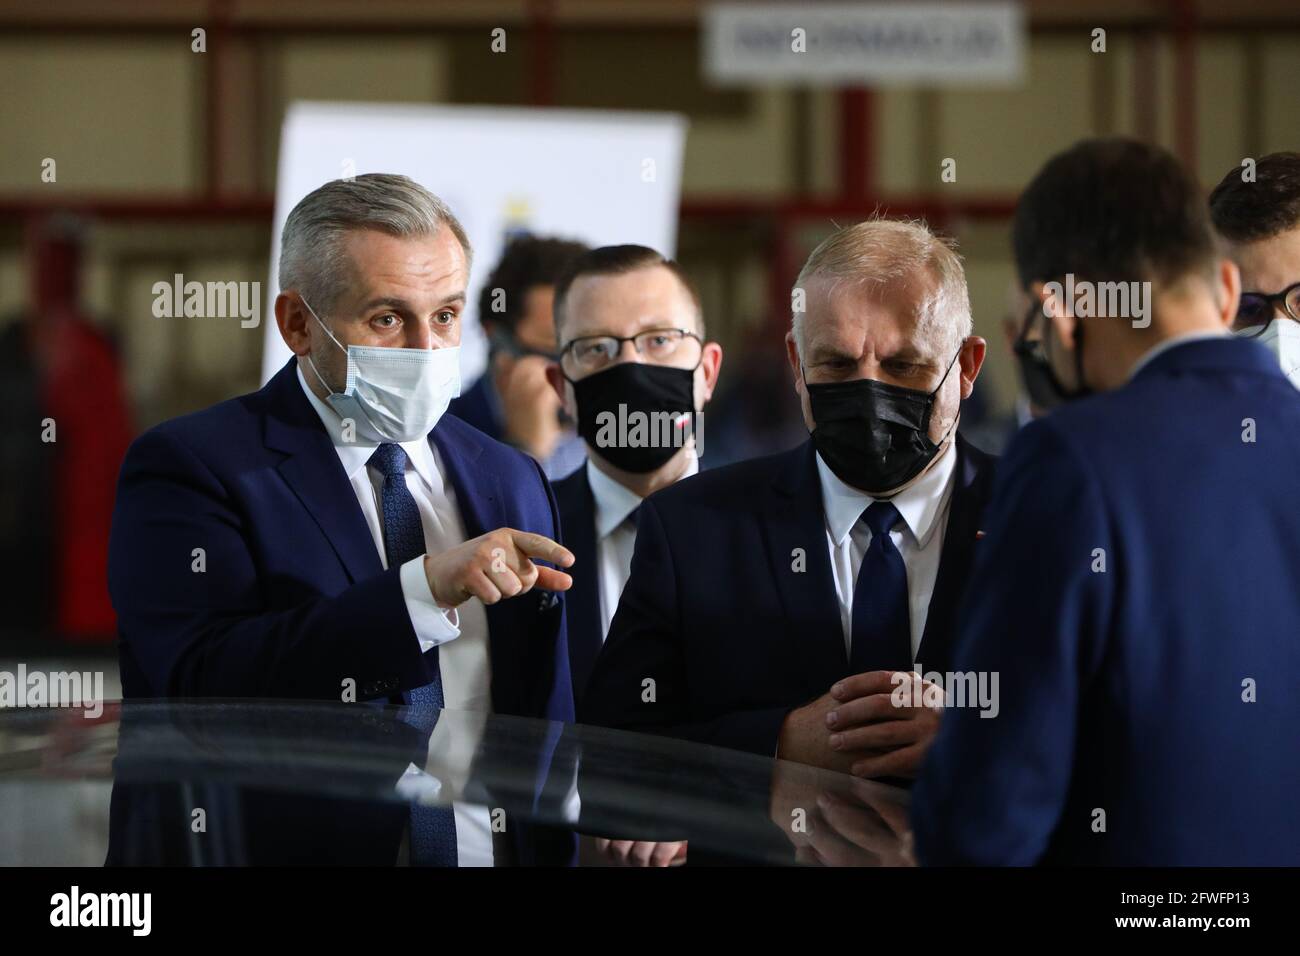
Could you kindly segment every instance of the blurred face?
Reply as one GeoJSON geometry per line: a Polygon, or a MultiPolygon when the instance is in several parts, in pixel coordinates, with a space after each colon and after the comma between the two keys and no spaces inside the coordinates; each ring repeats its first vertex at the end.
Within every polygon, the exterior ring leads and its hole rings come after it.
{"type": "Polygon", "coordinates": [[[669,269],[657,265],[618,275],[591,275],[579,277],[569,288],[559,344],[562,355],[560,365],[551,369],[551,382],[565,403],[566,412],[575,419],[578,413],[572,385],[565,377],[575,382],[620,363],[637,362],[695,370],[695,409],[701,411],[713,393],[721,360],[721,348],[715,343],[700,343],[696,307],[688,291],[669,269]],[[609,338],[630,339],[637,336],[637,341],[610,342],[609,338]]]}
{"type": "Polygon", "coordinates": [[[555,351],[555,331],[553,309],[555,291],[552,285],[540,285],[529,288],[525,294],[524,311],[514,329],[514,336],[517,342],[527,350],[549,354],[555,351]]]}
{"type": "MultiPolygon", "coordinates": [[[[469,266],[463,248],[449,228],[444,227],[432,237],[398,238],[373,230],[354,230],[343,242],[350,282],[330,309],[311,301],[311,307],[341,345],[415,349],[435,349],[459,345],[469,266]]],[[[346,352],[334,344],[309,312],[296,290],[287,290],[276,299],[276,315],[285,341],[301,360],[309,354],[326,383],[335,393],[344,391],[346,376],[346,352]]],[[[323,397],[323,387],[308,373],[307,383],[323,397]]]]}
{"type": "Polygon", "coordinates": [[[943,344],[918,333],[918,312],[924,297],[932,292],[934,280],[916,278],[881,289],[865,283],[840,282],[824,277],[814,277],[806,284],[802,363],[792,332],[787,338],[787,350],[806,425],[811,432],[816,426],[805,384],[822,384],[867,379],[928,393],[938,388],[929,425],[929,438],[938,444],[950,432],[958,417],[961,399],[969,397],[987,349],[984,340],[973,336],[964,340],[950,372],[943,378],[955,355],[943,344]]]}
{"type": "MultiPolygon", "coordinates": [[[[1232,244],[1229,254],[1240,270],[1242,295],[1235,327],[1240,328],[1261,323],[1288,315],[1283,304],[1278,301],[1267,303],[1253,296],[1259,294],[1271,296],[1283,292],[1292,286],[1300,283],[1300,226],[1272,237],[1254,242],[1232,244]]],[[[1300,289],[1296,289],[1287,300],[1295,314],[1300,317],[1300,289]]]]}
{"type": "Polygon", "coordinates": [[[550,285],[535,285],[526,289],[522,296],[523,301],[522,310],[513,328],[491,321],[490,317],[484,318],[484,329],[494,337],[494,345],[498,350],[498,362],[507,365],[513,358],[550,357],[555,356],[555,332],[553,310],[555,289],[550,285]]]}

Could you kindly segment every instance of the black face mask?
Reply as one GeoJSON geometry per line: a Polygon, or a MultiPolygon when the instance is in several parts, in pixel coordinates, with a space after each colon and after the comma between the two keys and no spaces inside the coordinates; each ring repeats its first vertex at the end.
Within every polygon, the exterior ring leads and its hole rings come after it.
{"type": "Polygon", "coordinates": [[[929,393],[869,379],[820,384],[805,384],[815,424],[812,436],[816,449],[832,472],[846,483],[869,494],[899,488],[920,474],[934,460],[947,436],[936,444],[928,435],[935,398],[956,361],[958,351],[937,387],[929,393]]]}
{"type": "Polygon", "coordinates": [[[616,468],[633,473],[647,473],[661,467],[687,443],[695,431],[694,370],[625,361],[576,381],[566,378],[573,387],[578,411],[578,433],[598,454],[616,468]]]}
{"type": "Polygon", "coordinates": [[[1082,363],[1083,331],[1081,323],[1075,329],[1075,363],[1078,386],[1072,389],[1066,387],[1056,374],[1045,352],[1045,339],[1035,343],[1027,339],[1028,332],[1040,307],[1036,303],[1029,310],[1020,336],[1014,344],[1014,352],[1016,356],[1022,381],[1031,403],[1035,408],[1046,411],[1073,400],[1093,394],[1084,382],[1082,363]]]}

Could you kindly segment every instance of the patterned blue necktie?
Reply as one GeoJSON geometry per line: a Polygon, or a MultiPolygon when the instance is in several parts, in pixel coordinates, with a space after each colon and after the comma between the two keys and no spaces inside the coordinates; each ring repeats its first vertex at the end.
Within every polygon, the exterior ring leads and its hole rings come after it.
{"type": "Polygon", "coordinates": [[[912,663],[907,574],[905,564],[889,533],[902,518],[895,506],[888,501],[876,501],[867,508],[862,518],[871,530],[871,538],[861,564],[854,590],[852,603],[850,669],[853,674],[876,670],[911,670],[912,663]]]}
{"type": "MultiPolygon", "coordinates": [[[[396,568],[426,552],[422,521],[418,507],[405,482],[407,455],[398,443],[383,443],[368,461],[384,478],[381,498],[385,549],[389,569],[396,568]]],[[[410,817],[410,861],[413,866],[456,866],[458,861],[454,810],[449,806],[424,806],[413,802],[410,817]]],[[[427,670],[433,676],[430,683],[410,691],[408,695],[408,711],[416,724],[432,729],[444,704],[444,695],[436,645],[424,655],[427,670]]]]}

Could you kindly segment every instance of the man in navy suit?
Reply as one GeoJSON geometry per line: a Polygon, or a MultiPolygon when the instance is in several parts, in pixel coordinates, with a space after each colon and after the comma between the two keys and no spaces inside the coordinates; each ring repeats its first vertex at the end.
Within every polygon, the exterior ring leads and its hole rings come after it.
{"type": "MultiPolygon", "coordinates": [[[[558,521],[550,490],[536,462],[443,413],[459,387],[458,348],[471,252],[463,229],[441,200],[404,176],[367,175],[322,185],[295,206],[284,226],[276,320],[295,357],[260,391],[157,426],[133,444],[122,470],[112,531],[110,587],[119,622],[123,690],[126,697],[270,697],[402,703],[427,731],[443,708],[570,720],[573,714],[562,599],[569,576],[542,561],[567,567],[573,556],[556,542],[558,521]]],[[[492,828],[483,808],[412,810],[410,860],[450,865],[493,862],[492,828]]]]}
{"type": "MultiPolygon", "coordinates": [[[[721,346],[707,340],[698,294],[677,263],[644,246],[624,245],[595,249],[578,258],[560,281],[555,302],[560,360],[548,370],[551,383],[573,421],[589,423],[586,464],[555,484],[564,544],[574,553],[573,586],[566,596],[570,667],[575,699],[579,704],[630,571],[639,505],[646,496],[698,472],[699,446],[692,431],[687,440],[639,448],[604,442],[595,421],[603,412],[616,416],[620,404],[633,411],[702,412],[716,386],[722,358],[721,346]],[[680,408],[668,409],[662,383],[678,388],[680,408]]],[[[612,430],[609,438],[632,438],[612,430]]]]}
{"type": "MultiPolygon", "coordinates": [[[[602,415],[617,421],[620,405],[627,414],[662,415],[692,427],[715,389],[722,359],[721,346],[707,339],[698,293],[678,264],[647,247],[629,244],[593,249],[575,260],[557,282],[555,308],[559,361],[547,370],[551,385],[570,418],[578,423],[587,452],[585,464],[555,484],[564,544],[574,552],[573,585],[566,596],[570,665],[576,704],[581,699],[629,574],[641,501],[653,492],[697,473],[703,431],[690,427],[670,433],[668,442],[639,442],[635,433],[599,427],[602,415]]],[[[605,840],[595,844],[604,862],[668,866],[685,858],[684,842],[605,840]]],[[[661,437],[661,430],[649,429],[645,438],[661,437]]]]}
{"type": "Polygon", "coordinates": [[[1023,429],[1002,461],[957,646],[958,669],[1000,672],[1000,706],[995,720],[966,709],[949,710],[913,792],[912,816],[918,860],[927,864],[1291,865],[1300,864],[1300,734],[1300,588],[1295,587],[1300,558],[1300,398],[1270,353],[1259,344],[1227,335],[1239,298],[1238,270],[1219,250],[1200,188],[1172,156],[1154,146],[1127,140],[1088,140],[1051,159],[1022,195],[1013,226],[1018,277],[1034,302],[1019,347],[1038,406],[1061,406],[1023,429]]]}
{"type": "Polygon", "coordinates": [[[973,336],[964,274],[957,254],[922,226],[876,219],[837,231],[813,252],[795,284],[788,358],[811,439],[792,451],[708,471],[656,493],[641,505],[632,571],[578,716],[586,722],[663,733],[868,776],[909,776],[932,737],[939,718],[937,707],[894,704],[894,691],[913,682],[913,667],[943,671],[949,659],[956,606],[977,543],[991,460],[956,436],[961,400],[969,395],[984,358],[985,342],[973,336]]]}

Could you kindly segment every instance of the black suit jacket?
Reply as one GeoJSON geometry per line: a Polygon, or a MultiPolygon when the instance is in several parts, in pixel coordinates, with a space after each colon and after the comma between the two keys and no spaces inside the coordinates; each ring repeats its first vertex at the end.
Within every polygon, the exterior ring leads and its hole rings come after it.
{"type": "Polygon", "coordinates": [[[573,579],[572,587],[566,592],[568,644],[571,677],[575,704],[581,701],[602,645],[602,622],[599,588],[599,559],[595,526],[595,506],[585,461],[582,466],[553,485],[559,513],[562,542],[575,556],[575,564],[567,571],[573,579]]]}
{"type": "MultiPolygon", "coordinates": [[[[577,713],[582,722],[672,735],[771,756],[786,713],[823,694],[850,672],[825,534],[825,517],[812,440],[794,450],[701,473],[649,497],[641,508],[631,576],[577,713]]],[[[955,448],[958,459],[941,560],[918,659],[926,671],[951,669],[956,612],[972,565],[981,515],[989,496],[994,460],[959,437],[955,448]]]]}

